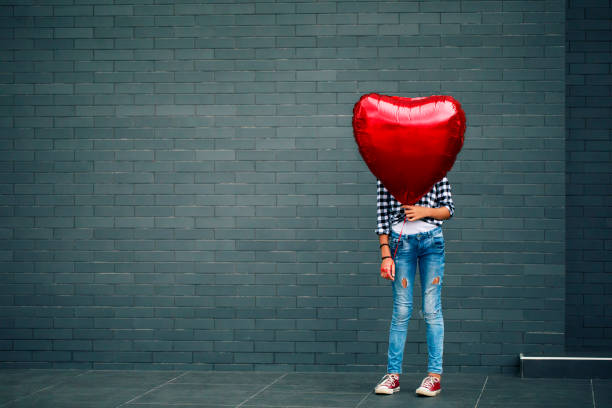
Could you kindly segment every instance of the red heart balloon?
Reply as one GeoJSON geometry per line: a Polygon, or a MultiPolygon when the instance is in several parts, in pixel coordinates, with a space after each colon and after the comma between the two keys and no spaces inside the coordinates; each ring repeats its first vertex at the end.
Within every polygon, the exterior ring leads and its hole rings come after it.
{"type": "Polygon", "coordinates": [[[412,98],[382,95],[371,93],[362,96],[354,106],[353,115],[354,136],[362,156],[369,169],[384,185],[397,200],[403,204],[414,204],[425,194],[430,191],[434,184],[445,176],[452,167],[459,152],[463,145],[466,122],[465,115],[459,103],[452,96],[440,95],[412,98]]]}

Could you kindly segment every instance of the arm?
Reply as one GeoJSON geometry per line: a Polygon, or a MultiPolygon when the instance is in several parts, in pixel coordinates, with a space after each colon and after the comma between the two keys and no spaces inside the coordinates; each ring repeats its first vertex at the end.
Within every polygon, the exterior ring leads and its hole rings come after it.
{"type": "MultiPolygon", "coordinates": [[[[381,258],[392,256],[389,245],[390,224],[389,221],[389,193],[380,180],[377,180],[377,227],[376,232],[379,237],[380,250],[381,254],[381,258]]],[[[381,260],[381,276],[386,279],[394,280],[395,272],[395,266],[392,258],[386,258],[381,260]]]]}
{"type": "Polygon", "coordinates": [[[440,220],[445,220],[451,218],[454,214],[455,205],[452,199],[451,188],[447,178],[445,177],[436,184],[437,200],[441,207],[434,208],[415,206],[403,205],[408,220],[413,221],[428,217],[440,220]]]}
{"type": "Polygon", "coordinates": [[[413,221],[428,217],[440,220],[445,220],[450,218],[451,216],[449,209],[445,206],[440,207],[436,208],[432,208],[419,206],[414,206],[404,205],[406,215],[408,221],[413,221]]]}
{"type": "Polygon", "coordinates": [[[395,266],[394,262],[392,258],[393,254],[391,252],[389,244],[389,234],[379,234],[379,241],[381,253],[381,258],[383,258],[381,264],[381,277],[393,281],[395,276],[395,266]],[[388,245],[381,245],[386,244],[388,245]]]}
{"type": "Polygon", "coordinates": [[[389,235],[387,234],[380,234],[379,237],[379,244],[383,246],[380,247],[381,257],[382,258],[386,256],[392,256],[390,249],[389,245],[388,247],[389,241],[389,235]],[[382,245],[382,244],[386,244],[387,245],[382,245]]]}

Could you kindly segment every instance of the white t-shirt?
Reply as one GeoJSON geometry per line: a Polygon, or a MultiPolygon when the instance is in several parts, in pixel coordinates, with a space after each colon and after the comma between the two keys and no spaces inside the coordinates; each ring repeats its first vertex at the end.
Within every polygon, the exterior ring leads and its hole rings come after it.
{"type": "Polygon", "coordinates": [[[411,221],[406,219],[406,223],[403,219],[396,223],[391,226],[392,230],[399,235],[401,233],[402,236],[408,235],[415,234],[428,231],[437,227],[436,225],[421,220],[411,221]],[[403,230],[401,229],[403,224],[403,230]]]}

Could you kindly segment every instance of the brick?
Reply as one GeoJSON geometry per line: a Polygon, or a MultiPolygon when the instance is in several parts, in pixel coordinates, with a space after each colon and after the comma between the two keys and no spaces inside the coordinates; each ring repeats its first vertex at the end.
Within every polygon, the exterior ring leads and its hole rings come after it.
{"type": "Polygon", "coordinates": [[[133,14],[133,7],[128,5],[118,5],[114,6],[100,5],[96,5],[94,8],[94,14],[99,15],[129,15],[133,14]]]}

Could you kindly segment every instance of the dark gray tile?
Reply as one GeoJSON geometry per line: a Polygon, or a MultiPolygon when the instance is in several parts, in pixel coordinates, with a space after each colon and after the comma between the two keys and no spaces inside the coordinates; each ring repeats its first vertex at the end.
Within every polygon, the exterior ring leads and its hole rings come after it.
{"type": "MultiPolygon", "coordinates": [[[[270,387],[276,389],[283,387],[299,386],[304,391],[323,391],[366,392],[374,389],[375,385],[381,380],[384,374],[374,373],[290,373],[270,387]]],[[[443,376],[442,383],[444,389],[471,387],[481,387],[487,377],[484,375],[450,373],[443,376]]],[[[401,386],[414,391],[420,384],[425,375],[418,373],[407,373],[400,376],[400,382],[401,386]]]]}
{"type": "Polygon", "coordinates": [[[151,388],[155,386],[160,385],[182,374],[184,372],[170,371],[132,371],[110,370],[97,370],[88,372],[82,375],[65,381],[65,383],[77,386],[81,386],[88,387],[92,386],[99,387],[113,387],[136,388],[151,388]]]}
{"type": "Polygon", "coordinates": [[[5,370],[0,370],[0,385],[1,387],[19,384],[28,384],[55,383],[61,380],[81,375],[86,371],[80,370],[55,370],[33,369],[7,369],[5,370]]]}
{"type": "Polygon", "coordinates": [[[590,386],[590,379],[577,379],[555,378],[523,378],[511,376],[489,375],[487,381],[486,388],[511,388],[524,389],[532,387],[535,385],[546,388],[556,389],[568,387],[583,387],[586,385],[590,386]]]}
{"type": "Polygon", "coordinates": [[[52,407],[75,407],[80,406],[86,408],[96,408],[115,407],[120,404],[126,402],[142,393],[147,391],[147,388],[132,388],[89,386],[78,385],[74,386],[70,385],[60,385],[47,391],[41,392],[16,401],[6,406],[9,407],[21,407],[25,408],[52,407]]]}
{"type": "Polygon", "coordinates": [[[490,376],[480,401],[479,408],[506,407],[542,407],[559,408],[592,407],[592,398],[590,380],[580,379],[549,379],[535,378],[524,379],[513,377],[490,376]]]}
{"type": "Polygon", "coordinates": [[[470,408],[474,406],[482,389],[486,376],[469,374],[444,374],[442,378],[442,391],[437,397],[425,397],[417,395],[415,392],[424,377],[423,374],[404,374],[400,376],[400,385],[401,391],[393,395],[377,395],[372,392],[361,404],[359,408],[390,407],[430,407],[453,408],[470,408]]]}
{"type": "Polygon", "coordinates": [[[169,383],[132,401],[133,404],[149,403],[164,404],[201,404],[224,405],[236,405],[242,402],[262,388],[262,385],[246,384],[234,387],[232,383],[222,384],[195,384],[169,383]]]}
{"type": "MultiPolygon", "coordinates": [[[[450,374],[443,374],[442,379],[442,386],[443,390],[454,388],[476,387],[480,390],[487,377],[486,375],[474,374],[448,373],[450,374]]],[[[426,375],[421,373],[416,374],[414,373],[405,373],[400,376],[400,386],[409,388],[415,391],[419,386],[426,375]]]]}
{"type": "Polygon", "coordinates": [[[7,405],[3,405],[2,408],[115,408],[117,405],[111,402],[82,402],[84,401],[75,402],[50,400],[46,400],[43,398],[28,398],[28,399],[16,401],[7,405]]]}
{"type": "Polygon", "coordinates": [[[275,380],[283,375],[285,373],[273,372],[205,372],[191,371],[176,380],[175,383],[213,384],[260,384],[263,388],[263,386],[271,383],[275,380]]]}
{"type": "Polygon", "coordinates": [[[131,403],[123,406],[120,408],[165,408],[163,407],[172,408],[224,408],[235,407],[237,404],[231,404],[227,405],[219,404],[194,403],[184,404],[175,404],[145,403],[131,403]]]}
{"type": "Polygon", "coordinates": [[[598,407],[612,407],[612,379],[592,379],[593,391],[597,408],[598,407]]]}
{"type": "Polygon", "coordinates": [[[446,408],[473,408],[477,399],[478,393],[468,392],[462,393],[443,390],[437,397],[422,397],[415,394],[413,390],[405,391],[403,390],[393,395],[377,395],[373,393],[366,398],[359,406],[359,408],[375,408],[379,407],[384,408],[404,408],[408,407],[413,408],[427,407],[446,408]]]}
{"type": "Polygon", "coordinates": [[[313,392],[334,392],[365,393],[373,389],[376,384],[381,377],[377,374],[356,374],[352,373],[348,374],[342,373],[290,373],[268,388],[274,392],[296,391],[313,392]]]}
{"type": "Polygon", "coordinates": [[[264,406],[275,407],[331,407],[353,407],[359,403],[364,397],[364,392],[355,393],[341,392],[308,392],[292,390],[281,392],[268,388],[248,401],[244,406],[247,407],[264,406]]]}
{"type": "MultiPolygon", "coordinates": [[[[454,388],[476,387],[480,390],[487,379],[487,375],[477,374],[450,373],[442,375],[442,385],[443,389],[454,388]]],[[[424,377],[422,374],[421,376],[417,377],[417,381],[415,385],[415,389],[419,386],[424,377]]]]}
{"type": "Polygon", "coordinates": [[[16,370],[0,370],[0,404],[9,402],[17,398],[21,398],[47,387],[68,381],[84,373],[83,371],[75,370],[49,370],[27,369],[18,369],[16,370]]]}

